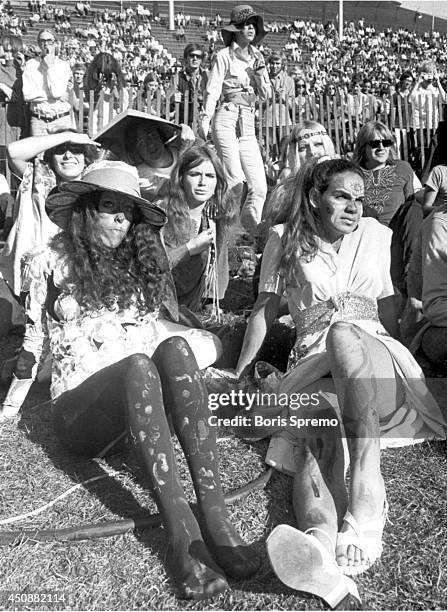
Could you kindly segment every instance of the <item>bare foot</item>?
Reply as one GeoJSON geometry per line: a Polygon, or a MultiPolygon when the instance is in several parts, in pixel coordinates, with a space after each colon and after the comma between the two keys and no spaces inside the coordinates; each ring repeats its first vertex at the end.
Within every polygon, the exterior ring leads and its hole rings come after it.
{"type": "Polygon", "coordinates": [[[363,519],[356,520],[350,512],[346,513],[341,529],[337,537],[336,556],[336,560],[338,565],[348,571],[344,572],[356,574],[366,570],[379,558],[382,552],[382,537],[384,525],[386,517],[386,509],[384,505],[381,515],[375,518],[363,519]]]}

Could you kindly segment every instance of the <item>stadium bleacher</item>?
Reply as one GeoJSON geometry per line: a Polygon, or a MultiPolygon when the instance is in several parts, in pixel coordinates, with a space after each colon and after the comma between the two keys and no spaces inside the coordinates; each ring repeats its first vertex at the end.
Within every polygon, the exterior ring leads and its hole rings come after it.
{"type": "MultiPolygon", "coordinates": [[[[418,13],[401,7],[398,1],[351,1],[344,3],[344,21],[356,21],[364,17],[365,22],[378,30],[404,28],[421,33],[432,30],[432,16],[418,13]]],[[[314,0],[312,2],[279,0],[274,2],[270,1],[251,2],[252,6],[262,15],[267,23],[273,21],[292,23],[295,18],[326,22],[337,18],[339,2],[314,0]]],[[[161,24],[152,22],[152,33],[174,57],[180,58],[186,41],[177,41],[175,32],[168,30],[168,0],[154,2],[140,2],[153,13],[158,11],[161,18],[161,24]]],[[[175,2],[175,12],[180,11],[191,16],[192,23],[198,19],[199,15],[204,13],[207,19],[213,19],[218,12],[227,23],[231,10],[236,2],[224,0],[207,0],[202,2],[191,1],[175,2]]],[[[137,1],[92,0],[91,5],[92,11],[103,11],[107,8],[111,12],[136,6],[137,1]]],[[[280,50],[288,39],[287,32],[269,33],[266,43],[273,50],[280,50]]],[[[193,26],[186,29],[187,42],[206,43],[205,30],[193,26]]],[[[45,26],[52,27],[55,23],[48,21],[29,28],[23,39],[26,45],[35,45],[37,30],[45,26]]],[[[26,1],[12,1],[11,5],[17,15],[28,21],[30,14],[26,1]]],[[[92,16],[80,17],[73,11],[70,16],[71,20],[72,32],[92,21],[92,16]]],[[[447,32],[447,21],[437,17],[434,21],[435,29],[442,33],[447,32]]],[[[74,10],[74,2],[49,2],[54,6],[63,6],[74,10]]]]}

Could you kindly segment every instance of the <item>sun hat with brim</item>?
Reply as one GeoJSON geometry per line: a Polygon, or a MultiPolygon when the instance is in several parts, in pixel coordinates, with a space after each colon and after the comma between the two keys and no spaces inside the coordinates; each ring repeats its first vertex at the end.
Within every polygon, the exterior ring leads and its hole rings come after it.
{"type": "Polygon", "coordinates": [[[61,183],[56,190],[47,197],[46,204],[46,211],[50,219],[62,229],[66,229],[74,206],[81,195],[99,191],[111,191],[129,197],[135,202],[143,220],[152,226],[161,227],[166,223],[167,217],[163,210],[140,196],[137,168],[120,161],[100,161],[90,165],[85,171],[81,179],[68,182],[61,183]]]}
{"type": "Polygon", "coordinates": [[[230,23],[222,28],[221,33],[225,46],[229,46],[231,44],[233,33],[241,30],[245,23],[249,19],[254,19],[256,24],[256,36],[253,41],[253,44],[258,44],[265,36],[269,31],[264,25],[263,18],[257,13],[254,10],[250,5],[237,5],[232,9],[230,17],[230,23]]]}
{"type": "Polygon", "coordinates": [[[181,127],[174,123],[161,118],[157,116],[140,111],[128,109],[117,116],[95,136],[95,141],[100,142],[103,147],[112,148],[108,146],[112,143],[123,148],[126,133],[134,133],[136,141],[136,131],[139,125],[152,126],[158,130],[164,143],[174,140],[176,136],[180,136],[181,127]]]}

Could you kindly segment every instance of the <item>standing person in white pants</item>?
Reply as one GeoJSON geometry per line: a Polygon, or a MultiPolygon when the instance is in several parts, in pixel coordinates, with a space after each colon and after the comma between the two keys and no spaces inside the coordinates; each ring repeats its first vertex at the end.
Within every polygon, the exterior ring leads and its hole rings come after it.
{"type": "Polygon", "coordinates": [[[237,5],[231,12],[230,24],[224,27],[221,32],[226,47],[217,53],[205,90],[203,111],[199,125],[199,136],[206,139],[211,121],[218,101],[222,94],[224,100],[217,110],[214,119],[212,133],[214,143],[227,172],[227,178],[230,188],[240,184],[241,195],[243,183],[247,183],[247,194],[241,215],[241,221],[253,237],[256,235],[257,226],[260,221],[267,190],[263,161],[255,133],[255,105],[257,98],[266,99],[271,93],[271,85],[263,56],[255,46],[267,34],[262,18],[248,5],[237,5]]]}

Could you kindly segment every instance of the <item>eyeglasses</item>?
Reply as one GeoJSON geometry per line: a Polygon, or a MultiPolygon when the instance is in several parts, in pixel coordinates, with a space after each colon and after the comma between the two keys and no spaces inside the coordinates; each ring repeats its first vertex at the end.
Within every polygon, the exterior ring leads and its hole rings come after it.
{"type": "Polygon", "coordinates": [[[391,147],[393,144],[393,140],[389,139],[376,139],[368,142],[368,143],[371,148],[377,148],[381,145],[386,148],[387,147],[391,147]]]}
{"type": "Polygon", "coordinates": [[[85,146],[81,144],[68,142],[67,143],[63,143],[59,145],[53,149],[53,154],[59,155],[63,155],[68,151],[75,155],[80,154],[85,152],[85,146]]]}
{"type": "Polygon", "coordinates": [[[47,43],[48,44],[54,44],[55,42],[55,40],[51,38],[48,38],[44,39],[42,38],[38,40],[39,44],[47,43]]]}
{"type": "Polygon", "coordinates": [[[202,59],[202,54],[190,53],[189,56],[190,58],[197,59],[202,59]]]}

